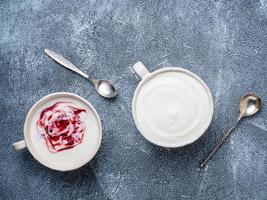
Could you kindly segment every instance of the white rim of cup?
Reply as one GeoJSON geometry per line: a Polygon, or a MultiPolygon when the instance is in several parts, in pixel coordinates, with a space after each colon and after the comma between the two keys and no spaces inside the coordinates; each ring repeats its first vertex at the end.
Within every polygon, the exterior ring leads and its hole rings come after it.
{"type": "Polygon", "coordinates": [[[164,67],[166,68],[159,69],[152,72],[148,72],[150,73],[144,77],[143,76],[140,82],[139,82],[135,90],[132,102],[132,115],[136,126],[141,135],[148,141],[155,145],[167,148],[176,148],[185,146],[189,144],[191,144],[198,140],[206,131],[210,125],[212,120],[214,108],[212,95],[210,90],[209,88],[201,78],[194,73],[186,69],[179,67],[164,67]],[[192,138],[192,140],[185,142],[181,145],[170,144],[160,143],[162,142],[153,141],[149,138],[143,133],[142,134],[141,126],[138,124],[136,114],[136,101],[137,95],[140,90],[145,83],[158,74],[165,72],[169,72],[167,71],[183,72],[191,76],[201,83],[206,91],[210,101],[210,110],[209,117],[206,124],[203,129],[202,133],[197,136],[192,138]]]}
{"type": "Polygon", "coordinates": [[[51,169],[59,171],[69,171],[77,169],[83,166],[93,159],[100,147],[102,139],[102,127],[101,120],[97,112],[93,106],[86,100],[78,95],[73,93],[63,92],[56,92],[47,95],[43,97],[34,104],[28,112],[24,123],[24,140],[26,144],[26,148],[30,151],[31,155],[40,163],[45,166],[51,169]],[[34,149],[30,144],[28,140],[30,136],[30,132],[27,130],[27,125],[29,122],[29,118],[31,114],[32,114],[34,109],[40,107],[44,101],[50,98],[54,97],[55,96],[63,97],[65,96],[75,98],[81,101],[91,109],[96,117],[98,123],[99,129],[99,139],[96,147],[93,152],[92,152],[90,157],[82,162],[76,163],[78,164],[70,168],[63,165],[59,168],[59,166],[57,162],[56,164],[52,163],[40,158],[36,153],[34,149]]]}

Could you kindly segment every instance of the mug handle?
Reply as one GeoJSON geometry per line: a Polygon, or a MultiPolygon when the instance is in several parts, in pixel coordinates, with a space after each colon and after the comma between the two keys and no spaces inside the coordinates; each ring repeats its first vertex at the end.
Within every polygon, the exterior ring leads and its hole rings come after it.
{"type": "Polygon", "coordinates": [[[15,151],[20,150],[26,148],[26,144],[24,140],[20,140],[22,141],[19,141],[15,143],[12,144],[14,150],[17,150],[15,151]]]}
{"type": "Polygon", "coordinates": [[[136,74],[142,79],[150,73],[147,68],[143,65],[143,63],[139,61],[138,63],[137,61],[137,63],[133,65],[133,68],[136,74]]]}

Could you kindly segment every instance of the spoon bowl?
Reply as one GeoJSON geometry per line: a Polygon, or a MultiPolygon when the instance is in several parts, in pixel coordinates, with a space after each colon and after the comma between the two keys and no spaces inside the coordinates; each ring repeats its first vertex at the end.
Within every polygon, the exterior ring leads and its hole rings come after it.
{"type": "Polygon", "coordinates": [[[260,108],[262,103],[261,102],[261,98],[256,94],[252,93],[248,93],[241,97],[240,102],[240,115],[241,115],[245,117],[250,116],[256,113],[260,108]]]}
{"type": "Polygon", "coordinates": [[[102,96],[108,98],[112,98],[116,96],[117,94],[117,92],[114,86],[110,81],[106,80],[92,80],[93,83],[97,92],[102,96]]]}

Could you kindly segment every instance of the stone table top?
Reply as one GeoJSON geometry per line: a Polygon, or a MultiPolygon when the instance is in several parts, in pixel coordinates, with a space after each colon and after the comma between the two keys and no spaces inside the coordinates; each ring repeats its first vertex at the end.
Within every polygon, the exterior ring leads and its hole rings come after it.
{"type": "Polygon", "coordinates": [[[198,162],[209,152],[212,147],[238,116],[239,98],[248,91],[253,91],[259,94],[265,103],[267,95],[267,1],[237,0],[228,1],[224,0],[211,1],[183,0],[151,0],[145,1],[129,0],[77,1],[4,0],[0,1],[0,112],[1,129],[0,136],[0,199],[108,199],[112,200],[161,199],[182,199],[186,200],[223,199],[251,199],[264,200],[267,196],[267,113],[265,105],[257,115],[243,120],[233,134],[204,170],[198,169],[198,162]],[[139,81],[130,66],[140,60],[152,71],[167,66],[182,67],[195,73],[203,79],[210,88],[214,99],[214,114],[212,122],[205,134],[196,142],[183,148],[167,149],[155,146],[147,142],[136,129],[131,113],[131,103],[134,91],[139,81]],[[83,97],[93,104],[102,119],[103,129],[103,141],[97,156],[89,163],[80,169],[69,172],[58,172],[49,169],[36,162],[27,150],[14,152],[11,144],[23,138],[23,127],[26,114],[33,104],[42,97],[50,93],[59,91],[72,92],[83,97]],[[44,48],[49,48],[63,55],[93,77],[111,79],[119,90],[119,96],[113,100],[106,100],[98,95],[88,81],[63,68],[44,54],[44,48]]]}

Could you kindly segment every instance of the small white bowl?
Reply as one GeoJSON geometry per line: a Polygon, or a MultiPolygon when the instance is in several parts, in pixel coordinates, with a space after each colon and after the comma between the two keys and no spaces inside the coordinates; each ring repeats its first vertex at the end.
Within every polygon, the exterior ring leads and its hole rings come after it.
{"type": "Polygon", "coordinates": [[[98,151],[100,147],[102,138],[102,130],[101,121],[95,109],[88,101],[81,97],[75,94],[63,92],[56,92],[48,95],[44,97],[32,106],[27,115],[24,126],[24,140],[18,142],[13,144],[14,149],[17,150],[27,147],[28,149],[35,159],[45,166],[52,169],[62,171],[66,171],[73,170],[79,168],[84,165],[92,159],[98,151]],[[80,144],[70,149],[54,153],[49,152],[45,144],[44,139],[37,131],[36,124],[42,110],[60,101],[63,101],[73,103],[78,107],[86,110],[88,117],[86,121],[86,127],[83,140],[80,144]]]}
{"type": "Polygon", "coordinates": [[[213,116],[213,101],[211,93],[206,84],[195,74],[185,69],[172,67],[160,69],[150,73],[144,65],[140,61],[132,67],[138,76],[142,79],[138,85],[135,91],[132,103],[132,115],[137,128],[144,138],[150,142],[161,147],[174,148],[184,146],[194,142],[202,136],[210,124],[213,116]],[[187,93],[188,89],[180,92],[179,88],[183,83],[185,88],[189,88],[190,92],[187,93]],[[176,85],[173,87],[167,83],[170,79],[174,80],[176,85]],[[169,123],[169,119],[170,115],[174,115],[175,119],[169,123]],[[162,90],[154,85],[157,84],[164,87],[162,90]],[[152,95],[149,91],[153,88],[153,92],[158,95],[152,95]],[[164,98],[167,95],[171,96],[171,104],[168,98],[164,98]],[[173,95],[179,92],[180,99],[173,95]],[[171,86],[172,90],[168,90],[169,86],[171,86]],[[191,114],[186,114],[188,110],[191,114]],[[202,102],[203,107],[199,106],[202,102]],[[163,76],[167,76],[164,80],[163,76]],[[180,128],[184,126],[184,130],[180,128]],[[199,94],[200,99],[197,98],[199,94]],[[185,106],[181,102],[185,103],[185,106]],[[155,104],[152,107],[151,104],[155,104]]]}

